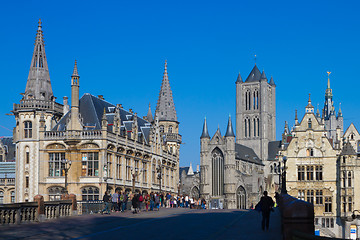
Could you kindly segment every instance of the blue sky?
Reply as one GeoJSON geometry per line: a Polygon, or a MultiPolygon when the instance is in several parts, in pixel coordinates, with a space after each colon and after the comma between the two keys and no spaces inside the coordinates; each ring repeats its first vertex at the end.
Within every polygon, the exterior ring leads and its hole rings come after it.
{"type": "Polygon", "coordinates": [[[207,117],[210,134],[214,134],[219,123],[221,131],[225,133],[228,115],[232,114],[235,125],[235,81],[239,71],[245,80],[254,65],[254,55],[257,54],[257,64],[260,70],[264,69],[268,78],[273,77],[277,86],[277,135],[279,140],[286,119],[292,125],[294,121],[294,110],[298,109],[299,117],[303,115],[309,93],[311,93],[313,106],[323,108],[327,77],[326,71],[331,71],[331,81],[336,109],[341,101],[345,129],[352,122],[360,128],[360,115],[356,101],[360,87],[359,69],[360,65],[360,22],[358,1],[260,1],[51,1],[6,1],[1,4],[0,17],[2,24],[0,43],[2,50],[0,61],[2,92],[0,96],[0,136],[10,136],[15,122],[13,117],[4,115],[12,110],[12,104],[19,102],[24,91],[31,60],[38,19],[42,18],[50,76],[54,94],[62,104],[62,96],[70,96],[70,78],[73,69],[74,59],[78,60],[81,95],[88,92],[94,95],[102,95],[111,103],[122,103],[125,109],[131,108],[141,116],[146,115],[149,102],[155,108],[161,83],[165,58],[168,62],[169,77],[184,143],[181,148],[180,165],[199,164],[200,138],[204,117],[207,117]]]}

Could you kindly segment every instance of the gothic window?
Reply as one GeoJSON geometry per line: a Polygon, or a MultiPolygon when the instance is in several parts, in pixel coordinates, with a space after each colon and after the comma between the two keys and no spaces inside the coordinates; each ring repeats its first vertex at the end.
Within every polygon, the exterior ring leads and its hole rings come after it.
{"type": "Polygon", "coordinates": [[[57,201],[61,200],[61,196],[65,189],[62,187],[52,187],[48,189],[49,199],[49,201],[57,201]]]}
{"type": "Polygon", "coordinates": [[[351,187],[352,185],[352,175],[350,171],[348,173],[348,187],[351,187]]]}
{"type": "Polygon", "coordinates": [[[314,203],[314,190],[307,190],[307,202],[314,203]]]}
{"type": "Polygon", "coordinates": [[[240,186],[237,191],[236,195],[237,199],[237,209],[246,209],[246,193],[245,189],[241,186],[240,186]]]}
{"type": "Polygon", "coordinates": [[[248,121],[248,137],[251,137],[251,122],[249,118],[248,121]]]}
{"type": "Polygon", "coordinates": [[[126,180],[131,180],[131,171],[130,158],[126,158],[126,180]]]}
{"type": "Polygon", "coordinates": [[[64,158],[65,160],[65,155],[64,151],[63,153],[57,152],[59,153],[49,153],[49,176],[54,177],[64,176],[64,174],[65,164],[61,162],[64,158]]]}
{"type": "Polygon", "coordinates": [[[168,128],[168,133],[172,133],[172,130],[173,128],[171,124],[168,128]]]}
{"type": "Polygon", "coordinates": [[[112,175],[111,176],[112,162],[112,155],[108,153],[107,156],[107,161],[106,165],[107,163],[107,168],[106,168],[107,170],[106,175],[107,177],[111,177],[112,175]]]}
{"type": "Polygon", "coordinates": [[[28,164],[29,164],[30,160],[30,151],[28,146],[26,147],[25,148],[25,163],[28,164]]]}
{"type": "Polygon", "coordinates": [[[142,174],[143,180],[142,178],[143,183],[147,183],[147,163],[145,162],[141,163],[143,164],[143,170],[142,174]]]}
{"type": "Polygon", "coordinates": [[[121,156],[116,156],[116,177],[117,179],[121,179],[121,168],[122,170],[121,165],[122,167],[121,160],[122,162],[121,156]]]}
{"type": "Polygon", "coordinates": [[[249,138],[251,135],[251,120],[248,118],[245,119],[245,125],[244,123],[245,127],[244,125],[245,131],[245,138],[249,138]]]}
{"type": "Polygon", "coordinates": [[[247,90],[245,94],[245,110],[251,110],[251,94],[249,90],[247,90]]]}
{"type": "Polygon", "coordinates": [[[298,199],[301,200],[305,201],[305,190],[299,190],[298,193],[298,199]]]}
{"type": "Polygon", "coordinates": [[[30,121],[25,121],[24,124],[24,137],[27,138],[32,138],[32,122],[30,121]]]}
{"type": "Polygon", "coordinates": [[[164,126],[162,125],[160,125],[160,133],[163,133],[164,131],[164,126]]]}
{"type": "Polygon", "coordinates": [[[304,181],[305,179],[305,167],[303,166],[298,166],[298,180],[300,181],[304,181]]]}
{"type": "Polygon", "coordinates": [[[248,131],[247,127],[248,129],[247,124],[247,119],[245,119],[244,122],[244,126],[245,130],[244,128],[245,132],[244,130],[245,136],[246,139],[248,136],[248,131]]]}
{"type": "Polygon", "coordinates": [[[307,172],[307,179],[308,181],[312,181],[313,180],[313,176],[314,168],[313,166],[307,166],[307,170],[306,168],[307,172]]]}
{"type": "Polygon", "coordinates": [[[253,126],[254,135],[252,136],[256,137],[257,135],[256,122],[256,118],[253,119],[253,124],[254,128],[253,126]]]}
{"type": "Polygon", "coordinates": [[[223,195],[224,175],[224,160],[223,155],[219,149],[215,149],[212,153],[212,195],[215,196],[219,196],[223,195]]]}
{"type": "Polygon", "coordinates": [[[316,190],[316,204],[323,204],[323,191],[321,190],[316,190]]]}
{"type": "Polygon", "coordinates": [[[347,172],[343,171],[343,178],[342,176],[343,184],[344,189],[346,186],[346,173],[347,172]]]}
{"type": "Polygon", "coordinates": [[[260,135],[260,126],[259,122],[260,122],[259,118],[256,119],[257,123],[256,121],[257,134],[258,138],[260,135]]]}
{"type": "Polygon", "coordinates": [[[312,128],[312,122],[310,118],[308,120],[308,128],[312,128]]]}
{"type": "Polygon", "coordinates": [[[325,197],[325,212],[332,212],[332,197],[325,197]]]}
{"type": "Polygon", "coordinates": [[[82,201],[98,201],[99,199],[99,189],[96,187],[86,187],[82,189],[82,201]]]}
{"type": "Polygon", "coordinates": [[[316,180],[321,181],[323,180],[323,170],[322,166],[316,166],[315,170],[316,172],[315,171],[316,175],[316,180]]]}
{"type": "Polygon", "coordinates": [[[346,197],[343,197],[343,212],[346,212],[346,205],[347,205],[346,201],[346,197]]]}
{"type": "Polygon", "coordinates": [[[152,182],[155,183],[156,181],[155,174],[156,168],[156,164],[154,159],[152,166],[152,182]]]}
{"type": "Polygon", "coordinates": [[[348,209],[351,213],[352,209],[352,197],[349,197],[348,200],[348,209]]]}
{"type": "Polygon", "coordinates": [[[82,153],[82,176],[99,176],[99,153],[97,152],[90,152],[86,153],[82,153]]]}
{"type": "Polygon", "coordinates": [[[258,90],[255,90],[253,93],[253,109],[258,109],[259,107],[259,100],[258,102],[259,98],[259,94],[258,90]]]}

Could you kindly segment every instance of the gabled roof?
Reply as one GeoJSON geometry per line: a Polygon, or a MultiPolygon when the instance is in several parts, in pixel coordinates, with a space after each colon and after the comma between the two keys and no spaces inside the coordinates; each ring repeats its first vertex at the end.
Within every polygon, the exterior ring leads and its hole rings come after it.
{"type": "Polygon", "coordinates": [[[235,150],[236,154],[235,158],[239,160],[241,160],[253,163],[260,165],[263,165],[262,161],[259,158],[256,154],[253,149],[250,148],[240,144],[235,144],[235,150]]]}
{"type": "Polygon", "coordinates": [[[256,64],[250,73],[245,81],[246,82],[251,82],[260,81],[261,77],[261,75],[262,75],[257,66],[256,64]]]}
{"type": "Polygon", "coordinates": [[[341,155],[356,155],[356,152],[350,142],[346,142],[343,147],[341,153],[341,155]]]}
{"type": "Polygon", "coordinates": [[[278,153],[281,149],[281,143],[282,145],[281,141],[272,141],[268,143],[268,160],[277,160],[277,155],[278,153]]]}
{"type": "MultiPolygon", "coordinates": [[[[101,130],[101,122],[105,108],[106,117],[109,126],[113,126],[114,122],[116,106],[104,100],[94,96],[86,92],[79,101],[79,112],[82,119],[82,123],[85,130],[101,130]]],[[[135,116],[134,114],[127,111],[120,107],[121,129],[128,131],[132,131],[133,120],[135,116]]],[[[149,141],[151,123],[137,116],[138,132],[143,134],[147,142],[149,141]]],[[[66,126],[70,118],[71,109],[55,126],[52,130],[55,131],[66,131],[66,126]]]]}

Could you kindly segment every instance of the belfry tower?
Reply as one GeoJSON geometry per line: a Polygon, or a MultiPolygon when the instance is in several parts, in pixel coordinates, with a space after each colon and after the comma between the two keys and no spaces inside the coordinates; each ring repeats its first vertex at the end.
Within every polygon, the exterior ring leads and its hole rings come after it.
{"type": "Polygon", "coordinates": [[[36,36],[35,45],[26,86],[25,93],[20,94],[23,96],[19,104],[15,104],[12,111],[15,117],[16,123],[13,133],[13,138],[16,145],[16,202],[33,201],[32,197],[39,193],[38,184],[41,179],[39,179],[39,162],[40,156],[39,145],[40,135],[42,131],[50,130],[54,126],[56,121],[63,115],[63,105],[56,103],[53,95],[45,51],[45,46],[43,36],[41,21],[39,20],[38,28],[36,36]]]}
{"type": "Polygon", "coordinates": [[[243,83],[240,73],[239,73],[236,83],[236,143],[252,148],[260,159],[267,160],[268,152],[268,142],[276,140],[276,86],[272,77],[269,81],[266,76],[264,70],[261,74],[256,64],[247,78],[243,83]]]}

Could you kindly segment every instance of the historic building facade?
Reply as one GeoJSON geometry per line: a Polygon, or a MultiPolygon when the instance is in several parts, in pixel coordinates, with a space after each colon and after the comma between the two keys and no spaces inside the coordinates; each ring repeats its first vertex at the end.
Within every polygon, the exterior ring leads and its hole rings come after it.
{"type": "Polygon", "coordinates": [[[33,56],[25,91],[19,104],[14,104],[13,112],[16,120],[13,139],[16,146],[16,202],[31,201],[35,195],[40,194],[44,196],[46,200],[58,199],[62,193],[66,191],[65,186],[66,179],[68,192],[76,194],[78,199],[87,200],[93,200],[101,198],[106,189],[114,190],[120,189],[129,191],[133,188],[142,191],[162,191],[177,192],[179,173],[179,151],[181,140],[176,113],[169,82],[166,64],[157,106],[154,119],[150,107],[147,116],[142,118],[131,110],[125,110],[121,104],[114,105],[104,100],[103,95],[96,96],[86,93],[79,98],[80,79],[76,61],[71,79],[71,106],[67,97],[63,98],[63,104],[57,103],[52,90],[45,50],[41,22],[39,21],[33,56]]]}
{"type": "Polygon", "coordinates": [[[13,144],[13,137],[0,137],[0,204],[5,203],[15,203],[15,144],[13,144]]]}
{"type": "Polygon", "coordinates": [[[211,138],[207,127],[206,118],[204,123],[203,130],[200,140],[201,144],[200,160],[201,164],[201,178],[200,191],[202,196],[207,200],[214,205],[230,209],[240,209],[249,208],[258,202],[262,194],[263,190],[268,190],[272,194],[277,188],[273,174],[277,173],[269,170],[277,167],[278,161],[276,157],[281,145],[279,141],[275,141],[276,135],[276,104],[275,100],[276,86],[272,77],[268,80],[264,71],[261,74],[256,64],[245,81],[243,81],[239,73],[236,83],[236,137],[232,125],[230,116],[225,136],[222,136],[219,128],[211,138]]]}

